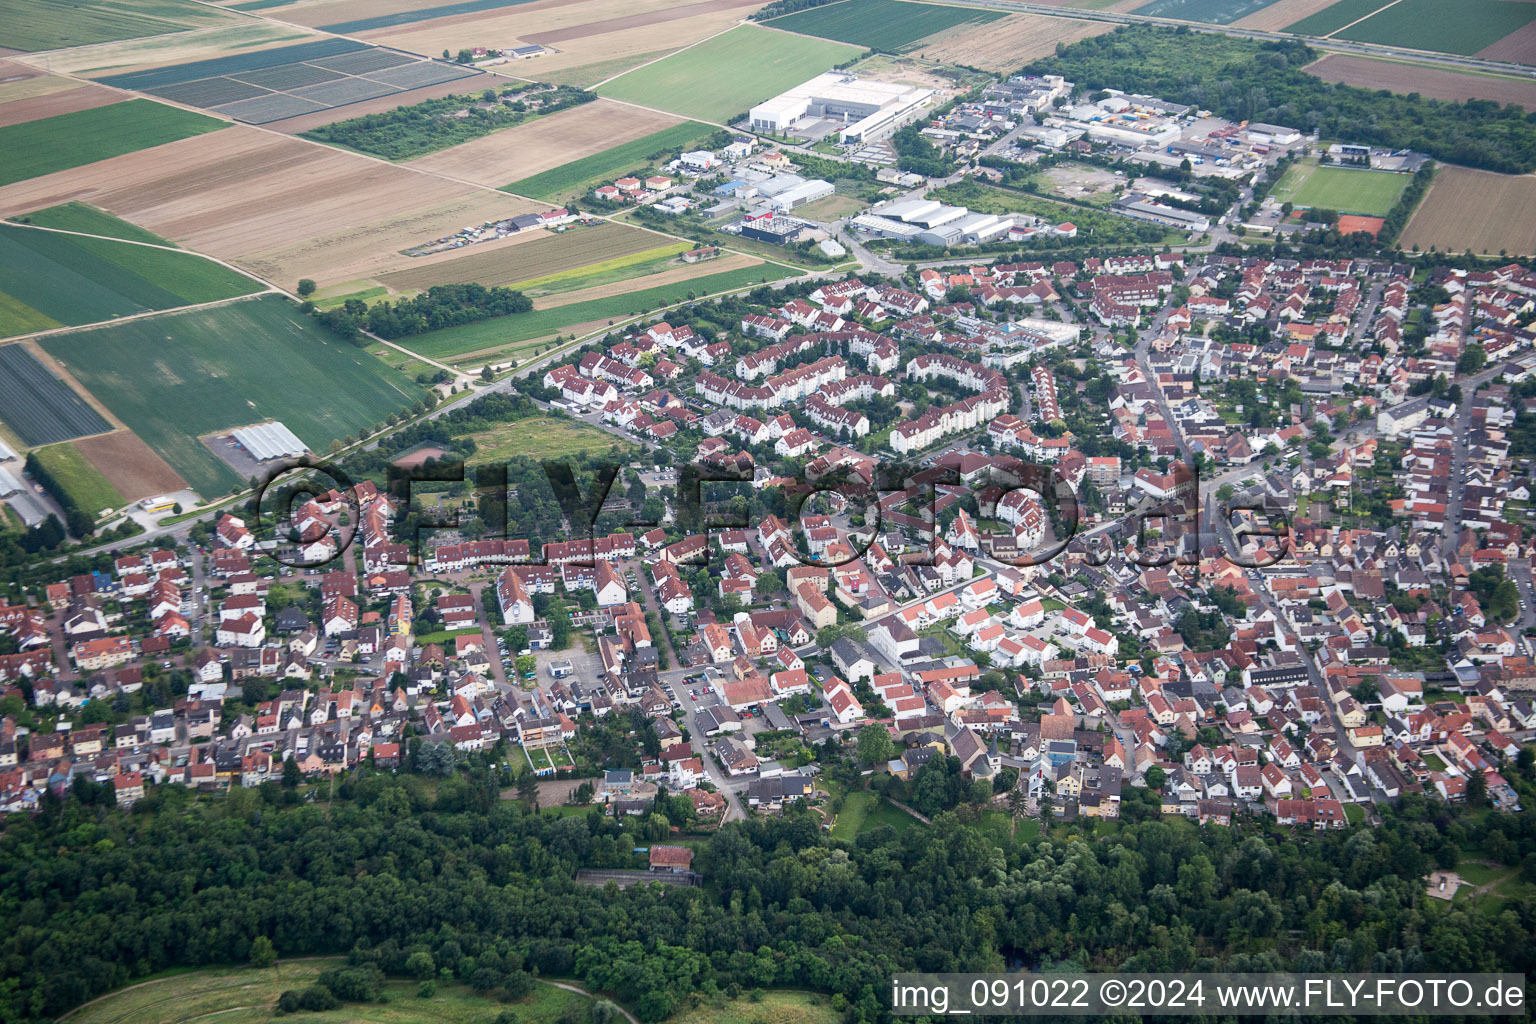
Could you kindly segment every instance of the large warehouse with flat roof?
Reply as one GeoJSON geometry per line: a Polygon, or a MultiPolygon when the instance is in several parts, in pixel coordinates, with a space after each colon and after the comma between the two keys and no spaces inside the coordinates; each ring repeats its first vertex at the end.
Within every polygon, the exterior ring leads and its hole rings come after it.
{"type": "Polygon", "coordinates": [[[838,135],[843,143],[859,143],[881,130],[892,127],[930,101],[934,94],[933,89],[861,79],[846,73],[833,71],[824,73],[752,108],[749,114],[753,130],[781,133],[803,117],[842,118],[845,124],[838,135]]]}
{"type": "Polygon", "coordinates": [[[231,432],[231,438],[242,446],[256,462],[263,462],[287,456],[298,456],[308,452],[307,446],[283,424],[277,421],[268,422],[240,428],[231,432]]]}

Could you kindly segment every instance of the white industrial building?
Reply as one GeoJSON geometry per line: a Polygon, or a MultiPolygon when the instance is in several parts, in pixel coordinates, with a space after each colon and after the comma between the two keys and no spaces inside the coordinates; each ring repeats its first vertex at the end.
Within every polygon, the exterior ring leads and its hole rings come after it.
{"type": "Polygon", "coordinates": [[[839,133],[839,140],[846,144],[862,142],[885,130],[893,127],[931,101],[935,91],[926,88],[861,79],[845,73],[833,71],[825,73],[751,108],[750,117],[752,129],[774,133],[784,133],[797,121],[806,117],[843,119],[844,126],[839,133]]]}
{"type": "Polygon", "coordinates": [[[263,462],[287,456],[296,456],[308,453],[308,447],[280,421],[269,421],[260,424],[239,428],[231,432],[231,438],[243,447],[255,461],[263,462]]]}
{"type": "Polygon", "coordinates": [[[914,240],[941,247],[959,244],[980,244],[1006,236],[1014,224],[1013,217],[971,212],[965,207],[952,206],[930,199],[896,200],[852,220],[854,228],[873,235],[914,240]]]}

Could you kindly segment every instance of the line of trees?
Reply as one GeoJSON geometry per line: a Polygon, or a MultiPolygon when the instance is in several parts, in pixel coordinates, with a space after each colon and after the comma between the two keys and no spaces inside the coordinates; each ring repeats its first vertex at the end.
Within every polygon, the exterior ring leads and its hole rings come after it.
{"type": "Polygon", "coordinates": [[[382,300],[370,306],[360,299],[349,299],[341,306],[326,310],[311,310],[317,320],[340,336],[357,344],[362,342],[362,332],[366,331],[386,340],[420,334],[532,310],[532,301],[522,292],[502,286],[487,287],[479,284],[445,284],[434,286],[413,298],[404,298],[396,301],[382,300]]]}

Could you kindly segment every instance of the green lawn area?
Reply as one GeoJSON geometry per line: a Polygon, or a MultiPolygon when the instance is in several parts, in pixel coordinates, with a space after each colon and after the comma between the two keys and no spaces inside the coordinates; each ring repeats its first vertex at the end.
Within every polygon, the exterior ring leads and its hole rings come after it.
{"type": "Polygon", "coordinates": [[[882,799],[878,805],[868,812],[859,831],[866,832],[882,826],[889,826],[898,832],[922,824],[914,816],[882,799]]]}
{"type": "Polygon", "coordinates": [[[286,299],[272,295],[211,309],[191,311],[46,337],[43,346],[207,499],[244,483],[199,437],[271,419],[282,421],[315,452],[324,454],[331,441],[377,424],[388,415],[421,399],[423,390],[362,350],[327,333],[286,299]]]}
{"type": "Polygon", "coordinates": [[[745,114],[750,107],[862,53],[857,46],[784,33],[752,25],[744,25],[659,61],[638,68],[598,88],[598,94],[725,124],[745,114]]]}
{"type": "Polygon", "coordinates": [[[478,449],[471,462],[476,464],[504,462],[515,456],[529,456],[542,459],[557,459],[586,452],[605,451],[615,445],[627,453],[636,447],[614,435],[579,420],[550,416],[530,418],[500,425],[492,429],[468,435],[477,443],[478,449]]]}
{"type": "Polygon", "coordinates": [[[1461,861],[1455,868],[1456,873],[1467,882],[1474,886],[1483,886],[1512,873],[1514,869],[1500,866],[1493,866],[1473,861],[1461,861]]]}
{"type": "Polygon", "coordinates": [[[584,194],[590,187],[607,182],[628,172],[659,163],[657,156],[685,149],[717,130],[709,125],[688,121],[570,162],[504,186],[504,190],[517,194],[550,201],[584,194]]]}
{"type": "Polygon", "coordinates": [[[92,206],[78,202],[71,202],[11,218],[15,222],[166,246],[175,248],[175,244],[153,233],[92,206]]]}
{"type": "Polygon", "coordinates": [[[923,3],[909,3],[902,0],[844,0],[840,2],[800,11],[764,22],[769,26],[797,33],[850,43],[888,52],[899,52],[927,36],[962,25],[987,23],[1004,17],[1004,13],[923,3]]]}
{"type": "Polygon", "coordinates": [[[617,320],[687,300],[690,293],[698,297],[723,291],[753,287],[766,278],[770,282],[793,273],[781,267],[762,265],[708,275],[687,281],[495,319],[398,340],[401,346],[429,358],[445,360],[470,354],[495,351],[521,360],[534,351],[538,344],[518,345],[521,341],[533,343],[580,325],[600,325],[606,320],[617,320]]]}
{"type": "Polygon", "coordinates": [[[1536,5],[1515,0],[1401,0],[1359,23],[1337,32],[1336,38],[1378,43],[1422,50],[1471,55],[1536,20],[1536,5]]]}
{"type": "Polygon", "coordinates": [[[127,504],[126,498],[70,443],[66,442],[38,449],[34,453],[37,459],[82,512],[93,517],[105,509],[118,509],[127,504]]]}
{"type": "Polygon", "coordinates": [[[1421,756],[1426,767],[1430,770],[1444,772],[1447,766],[1443,760],[1433,752],[1425,751],[1421,756]]]}
{"type": "Polygon", "coordinates": [[[1357,804],[1352,803],[1344,805],[1346,817],[1350,824],[1359,824],[1365,821],[1366,815],[1365,809],[1357,804]]]}
{"type": "Polygon", "coordinates": [[[852,841],[860,832],[869,813],[880,799],[875,793],[867,791],[857,791],[847,795],[842,807],[831,829],[831,834],[834,839],[852,841]]]}
{"type": "Polygon", "coordinates": [[[1334,210],[1338,212],[1380,217],[1388,213],[1410,181],[1410,176],[1384,172],[1336,167],[1323,167],[1309,161],[1292,166],[1273,190],[1274,197],[1282,202],[1288,201],[1299,207],[1334,210]]]}
{"type": "Polygon", "coordinates": [[[706,999],[700,1006],[680,1011],[668,1019],[668,1024],[834,1024],[844,1018],[830,1007],[830,998],[818,994],[794,991],[768,991],[756,1002],[749,996],[735,1001],[706,999]]]}
{"type": "Polygon", "coordinates": [[[69,113],[0,128],[0,186],[137,151],[227,127],[229,122],[145,99],[132,99],[121,103],[69,113]]]}
{"type": "Polygon", "coordinates": [[[98,0],[85,4],[72,0],[9,0],[0,7],[0,37],[8,47],[30,51],[50,50],[107,41],[143,37],[178,31],[202,23],[209,24],[227,18],[209,6],[186,0],[98,0]]]}
{"type": "MultiPolygon", "coordinates": [[[[213,968],[176,973],[156,981],[120,991],[84,1008],[69,1019],[74,1024],[183,1024],[194,1020],[213,1019],[222,1024],[262,1024],[278,1018],[275,1002],[283,990],[307,988],[325,970],[346,963],[340,958],[287,962],[265,970],[213,968]]],[[[504,1006],[493,998],[482,997],[463,984],[439,980],[435,997],[419,999],[415,981],[395,980],[386,984],[387,1002],[368,1004],[348,1003],[335,1010],[302,1015],[306,1024],[485,1024],[504,1009],[512,1009],[521,1024],[555,1024],[572,1004],[585,1008],[589,998],[541,982],[529,996],[504,1006]]]]}
{"type": "Polygon", "coordinates": [[[251,294],[266,288],[262,283],[198,255],[101,238],[71,235],[0,223],[0,293],[7,297],[0,304],[0,337],[61,325],[83,325],[145,312],[251,294]]]}
{"type": "Polygon", "coordinates": [[[425,634],[415,635],[415,641],[417,645],[435,644],[446,645],[450,643],[459,636],[480,634],[481,630],[477,627],[452,630],[446,630],[425,634]]]}

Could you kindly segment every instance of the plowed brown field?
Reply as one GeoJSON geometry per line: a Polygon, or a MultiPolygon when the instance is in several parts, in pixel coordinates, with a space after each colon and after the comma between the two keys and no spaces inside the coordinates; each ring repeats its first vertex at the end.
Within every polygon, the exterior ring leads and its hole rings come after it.
{"type": "Polygon", "coordinates": [[[933,60],[1002,73],[1016,70],[1028,61],[1054,53],[1057,43],[1067,44],[1112,30],[1113,24],[1081,21],[1042,15],[1015,14],[956,35],[949,36],[929,45],[920,45],[911,51],[914,55],[933,60]]]}
{"type": "Polygon", "coordinates": [[[78,440],[73,444],[127,500],[133,501],[186,488],[186,482],[137,435],[125,429],[78,440]]]}
{"type": "Polygon", "coordinates": [[[1443,166],[1403,233],[1400,244],[1405,247],[1417,246],[1426,251],[1433,246],[1442,251],[1488,253],[1506,251],[1511,255],[1536,254],[1536,175],[1505,175],[1459,167],[1443,166]]]}

